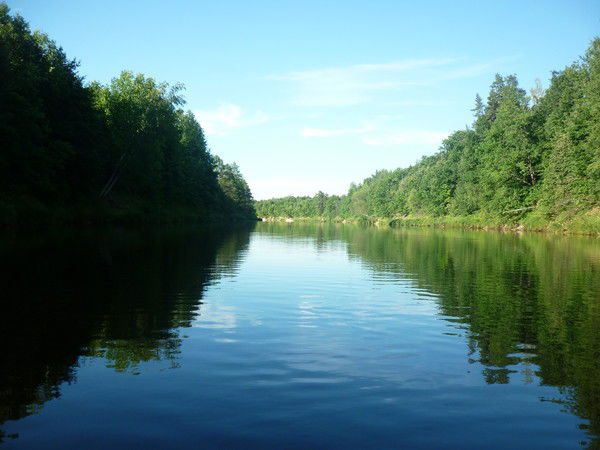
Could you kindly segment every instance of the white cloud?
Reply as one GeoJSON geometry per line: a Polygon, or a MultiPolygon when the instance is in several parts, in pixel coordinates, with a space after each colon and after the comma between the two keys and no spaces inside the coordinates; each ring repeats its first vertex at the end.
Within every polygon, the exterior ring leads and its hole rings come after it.
{"type": "Polygon", "coordinates": [[[368,145],[373,146],[398,146],[402,145],[425,146],[439,146],[448,136],[450,133],[430,130],[403,130],[401,131],[364,137],[363,142],[368,145]]]}
{"type": "MultiPolygon", "coordinates": [[[[267,79],[292,83],[293,89],[293,103],[302,106],[325,107],[346,107],[365,103],[375,100],[378,93],[400,90],[409,87],[430,86],[449,80],[474,77],[487,73],[492,73],[496,67],[516,58],[499,58],[491,61],[465,64],[465,58],[438,58],[418,59],[376,64],[363,64],[302,71],[294,71],[286,74],[270,75],[267,79]]],[[[417,104],[426,106],[428,102],[423,101],[417,104]]],[[[381,95],[376,99],[381,101],[381,95]]]]}
{"type": "Polygon", "coordinates": [[[511,57],[503,57],[490,61],[457,68],[443,73],[433,79],[432,82],[436,82],[455,79],[459,79],[475,77],[487,73],[492,72],[494,68],[499,66],[507,62],[513,61],[519,58],[519,56],[513,56],[511,57]]]}
{"type": "Polygon", "coordinates": [[[339,135],[352,134],[360,134],[368,132],[372,130],[372,128],[368,127],[357,129],[320,129],[305,127],[302,134],[306,137],[326,137],[339,135]]]}
{"type": "Polygon", "coordinates": [[[207,135],[223,136],[238,128],[261,124],[268,121],[269,117],[263,112],[258,110],[250,114],[242,110],[242,108],[234,104],[222,104],[217,109],[211,110],[198,110],[194,111],[195,116],[207,135]]]}
{"type": "Polygon", "coordinates": [[[456,105],[458,102],[451,100],[446,100],[434,99],[436,100],[428,99],[417,99],[415,100],[405,100],[393,101],[387,102],[387,106],[416,107],[432,107],[447,106],[456,105]]]}
{"type": "Polygon", "coordinates": [[[415,75],[416,70],[445,66],[457,62],[456,58],[441,58],[437,59],[430,59],[410,60],[380,64],[365,64],[304,71],[297,71],[282,75],[270,75],[268,79],[293,82],[296,89],[294,102],[299,105],[306,106],[350,106],[370,101],[376,92],[399,89],[408,86],[416,86],[426,84],[421,77],[415,75]],[[412,74],[411,77],[401,78],[401,74],[412,74]]]}

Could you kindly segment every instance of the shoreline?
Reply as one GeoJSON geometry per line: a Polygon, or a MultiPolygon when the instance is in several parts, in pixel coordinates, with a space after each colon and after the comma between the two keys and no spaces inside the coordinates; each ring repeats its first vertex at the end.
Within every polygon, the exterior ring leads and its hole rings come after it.
{"type": "Polygon", "coordinates": [[[393,228],[408,227],[439,228],[511,232],[517,233],[526,232],[553,234],[583,235],[600,237],[600,211],[593,210],[586,214],[575,216],[558,216],[552,220],[544,219],[539,216],[532,216],[510,221],[500,221],[497,217],[489,216],[442,216],[438,217],[426,216],[382,217],[334,218],[322,217],[265,217],[258,219],[264,222],[281,222],[285,223],[302,222],[324,222],[347,224],[359,224],[380,227],[389,227],[393,228]]]}
{"type": "Polygon", "coordinates": [[[19,207],[0,205],[0,230],[20,229],[31,230],[64,226],[73,228],[82,228],[106,225],[140,225],[138,226],[169,224],[210,224],[242,222],[257,222],[259,218],[225,211],[207,211],[177,205],[154,205],[147,203],[132,205],[108,205],[104,204],[86,205],[82,204],[72,205],[65,204],[50,206],[43,205],[38,203],[30,207],[19,207]]]}

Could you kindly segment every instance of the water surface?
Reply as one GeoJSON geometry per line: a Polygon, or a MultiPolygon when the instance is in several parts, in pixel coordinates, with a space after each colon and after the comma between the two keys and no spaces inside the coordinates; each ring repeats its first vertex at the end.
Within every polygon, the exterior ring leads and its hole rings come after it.
{"type": "Polygon", "coordinates": [[[2,313],[0,320],[0,439],[7,448],[124,448],[128,447],[209,448],[575,448],[600,446],[600,241],[595,238],[419,229],[382,229],[344,225],[259,224],[253,229],[184,228],[155,230],[112,229],[48,236],[6,238],[1,241],[2,313]]]}

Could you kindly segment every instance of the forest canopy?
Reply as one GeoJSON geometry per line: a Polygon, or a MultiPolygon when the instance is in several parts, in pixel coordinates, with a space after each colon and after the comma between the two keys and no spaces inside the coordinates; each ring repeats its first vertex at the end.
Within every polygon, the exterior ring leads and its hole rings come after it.
{"type": "Polygon", "coordinates": [[[41,32],[31,32],[27,22],[18,15],[11,15],[7,4],[0,3],[0,193],[0,215],[4,223],[38,221],[43,217],[54,216],[60,220],[115,216],[184,215],[201,219],[220,217],[255,217],[251,192],[237,166],[228,164],[210,153],[201,127],[192,113],[183,109],[182,85],[171,85],[125,70],[106,85],[95,82],[87,84],[78,72],[78,63],[68,58],[61,47],[41,32]]]}

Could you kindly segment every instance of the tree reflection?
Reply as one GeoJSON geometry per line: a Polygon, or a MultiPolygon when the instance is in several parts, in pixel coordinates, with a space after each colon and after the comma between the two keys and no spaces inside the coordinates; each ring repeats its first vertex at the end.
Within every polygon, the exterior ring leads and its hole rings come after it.
{"type": "MultiPolygon", "coordinates": [[[[90,232],[84,236],[68,236],[2,245],[1,271],[4,303],[0,323],[1,364],[0,369],[0,422],[18,419],[37,412],[45,402],[59,396],[61,384],[74,382],[80,358],[101,358],[113,370],[129,374],[141,374],[148,362],[168,369],[180,366],[181,331],[201,313],[201,300],[210,281],[234,275],[249,243],[249,233],[244,230],[178,230],[137,232],[121,230],[108,233],[90,232]]],[[[581,425],[592,437],[600,434],[600,240],[590,238],[441,230],[380,229],[354,226],[302,224],[262,224],[259,232],[316,246],[317,251],[325,251],[331,246],[346,246],[349,257],[367,266],[381,280],[409,282],[417,290],[434,294],[437,305],[438,314],[467,339],[467,354],[474,367],[480,367],[482,379],[488,384],[533,383],[557,387],[556,396],[540,398],[541,402],[560,403],[564,410],[585,420],[581,425]]]]}
{"type": "MultiPolygon", "coordinates": [[[[383,280],[409,280],[416,288],[435,294],[440,315],[468,337],[469,362],[483,364],[482,375],[488,384],[533,383],[558,387],[561,397],[540,399],[562,404],[566,410],[590,422],[582,425],[593,436],[600,436],[600,239],[583,237],[425,229],[386,229],[328,224],[295,223],[291,225],[261,224],[261,231],[279,236],[312,238],[316,249],[322,248],[324,240],[346,242],[349,257],[365,264],[383,280]]],[[[596,439],[592,445],[600,445],[596,439]]]]}
{"type": "MultiPolygon", "coordinates": [[[[166,368],[178,368],[182,337],[177,329],[189,325],[200,312],[201,299],[208,283],[212,280],[235,272],[240,260],[239,256],[248,245],[249,233],[247,229],[177,228],[178,229],[137,231],[123,229],[108,231],[89,231],[72,236],[66,233],[56,236],[24,240],[16,237],[0,242],[3,310],[0,320],[0,349],[2,356],[0,367],[0,424],[39,412],[44,403],[59,396],[61,384],[76,382],[77,363],[84,357],[103,357],[107,366],[119,372],[139,374],[146,361],[164,362],[166,368]]],[[[0,439],[14,436],[6,436],[0,429],[0,439]]]]}

